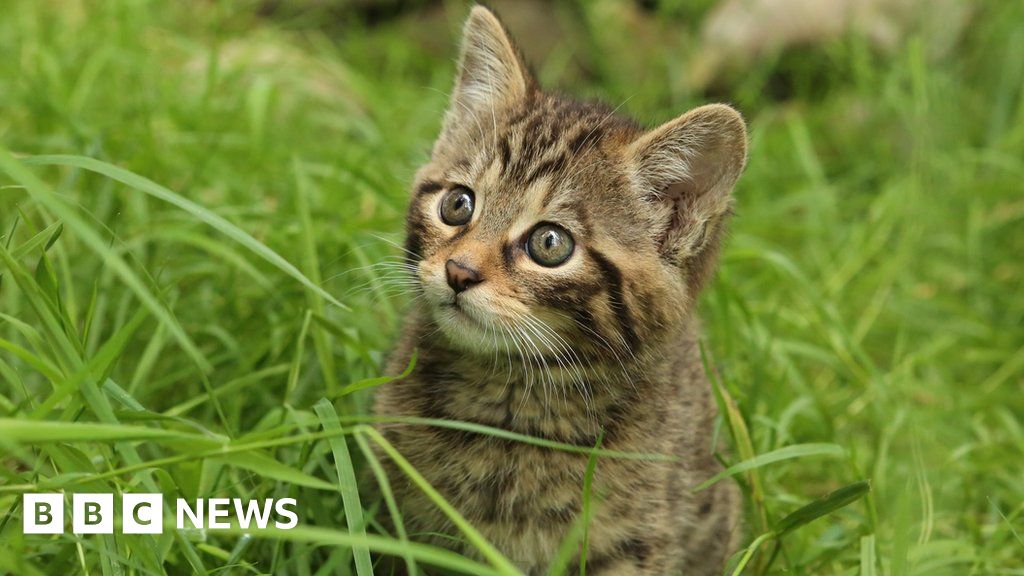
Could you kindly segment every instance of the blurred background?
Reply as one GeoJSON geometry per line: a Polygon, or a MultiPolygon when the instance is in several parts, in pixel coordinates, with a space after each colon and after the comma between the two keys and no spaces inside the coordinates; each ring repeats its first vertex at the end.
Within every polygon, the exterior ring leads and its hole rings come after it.
{"type": "MultiPolygon", "coordinates": [[[[700,299],[708,352],[750,431],[745,457],[808,445],[740,477],[748,498],[748,543],[785,515],[843,485],[869,479],[869,495],[757,551],[746,574],[1024,574],[1024,17],[1024,4],[1016,0],[593,0],[492,2],[546,87],[606,102],[652,126],[708,101],[726,101],[744,112],[751,129],[750,163],[736,190],[737,212],[718,278],[700,299]]],[[[470,5],[462,1],[260,0],[165,2],[138,0],[2,0],[0,23],[0,146],[13,154],[0,159],[0,418],[19,422],[100,422],[199,431],[234,441],[274,438],[323,425],[311,407],[327,397],[344,424],[365,416],[386,354],[408,299],[401,281],[371,265],[397,256],[410,177],[430,151],[453,79],[459,29],[470,5]],[[89,395],[92,380],[110,401],[89,395]],[[123,168],[119,174],[82,156],[123,168]],[[291,273],[268,250],[295,266],[291,273]]],[[[20,535],[20,493],[46,486],[64,489],[69,473],[96,474],[183,452],[181,447],[143,442],[127,453],[123,443],[47,437],[11,427],[0,455],[0,573],[152,573],[354,573],[352,550],[310,535],[285,541],[222,536],[29,539],[20,535]]],[[[93,489],[120,492],[156,480],[167,494],[258,497],[299,493],[303,523],[344,532],[348,517],[338,492],[295,486],[281,470],[197,456],[109,475],[93,489]]],[[[337,453],[320,441],[259,449],[287,468],[335,483],[343,476],[337,453]]],[[[369,532],[384,506],[366,494],[369,532]]],[[[354,443],[350,465],[358,473],[368,465],[354,443]]]]}

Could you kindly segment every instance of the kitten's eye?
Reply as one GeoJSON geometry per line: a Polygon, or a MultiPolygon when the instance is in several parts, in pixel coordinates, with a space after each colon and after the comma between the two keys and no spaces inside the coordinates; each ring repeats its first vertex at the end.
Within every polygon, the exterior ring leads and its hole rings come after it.
{"type": "Polygon", "coordinates": [[[569,232],[554,224],[543,224],[534,229],[526,243],[527,252],[534,261],[543,266],[550,267],[555,267],[567,261],[574,251],[574,242],[569,232]]]}
{"type": "Polygon", "coordinates": [[[441,201],[439,211],[442,221],[446,224],[452,226],[458,226],[466,224],[471,220],[474,209],[475,197],[473,191],[463,186],[456,186],[447,192],[441,201]]]}

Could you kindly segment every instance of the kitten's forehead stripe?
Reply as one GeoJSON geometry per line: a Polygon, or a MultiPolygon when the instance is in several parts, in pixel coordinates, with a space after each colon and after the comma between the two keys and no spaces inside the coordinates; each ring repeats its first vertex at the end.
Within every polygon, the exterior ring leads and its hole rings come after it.
{"type": "Polygon", "coordinates": [[[507,135],[499,140],[499,150],[502,170],[504,171],[509,167],[511,160],[511,150],[507,135]]]}
{"type": "Polygon", "coordinates": [[[576,216],[585,237],[592,237],[593,231],[591,224],[590,217],[585,207],[577,205],[575,208],[576,216]]]}
{"type": "Polygon", "coordinates": [[[522,106],[499,130],[497,147],[502,161],[502,175],[505,180],[527,186],[533,181],[546,175],[559,174],[570,168],[580,166],[580,154],[586,153],[609,134],[608,130],[612,128],[631,133],[636,127],[628,121],[615,116],[602,104],[585,104],[569,102],[541,95],[522,106]]]}
{"type": "Polygon", "coordinates": [[[608,283],[608,295],[610,304],[618,321],[622,334],[631,350],[636,350],[640,343],[629,306],[624,297],[624,278],[620,269],[599,251],[592,248],[588,250],[589,254],[598,266],[608,283]]]}
{"type": "Polygon", "coordinates": [[[550,175],[560,173],[565,167],[569,159],[567,154],[559,153],[554,158],[550,158],[542,162],[534,167],[525,178],[524,185],[528,185],[539,178],[550,175]]]}
{"type": "Polygon", "coordinates": [[[424,195],[439,191],[444,185],[438,181],[428,180],[421,183],[417,188],[415,192],[418,195],[424,195]]]}
{"type": "Polygon", "coordinates": [[[588,130],[586,127],[583,127],[575,137],[569,142],[568,147],[573,154],[577,154],[586,149],[595,145],[604,135],[604,129],[600,124],[588,130]]]}

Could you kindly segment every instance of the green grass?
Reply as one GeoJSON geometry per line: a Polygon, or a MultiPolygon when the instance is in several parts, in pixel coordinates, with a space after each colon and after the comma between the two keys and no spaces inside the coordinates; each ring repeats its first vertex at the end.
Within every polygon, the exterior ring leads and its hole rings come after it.
{"type": "MultiPolygon", "coordinates": [[[[512,574],[507,561],[406,465],[401,466],[481,551],[479,561],[409,542],[403,529],[382,536],[377,518],[397,508],[371,446],[381,442],[366,418],[375,385],[386,385],[380,367],[407,300],[393,281],[366,266],[396,256],[409,180],[437,132],[452,74],[453,48],[461,10],[431,24],[434,49],[423,49],[417,24],[384,24],[374,28],[311,17],[260,19],[252,3],[10,0],[0,21],[0,181],[0,574],[369,574],[372,551],[393,554],[406,564],[479,574],[512,574]],[[21,535],[21,493],[44,491],[161,492],[174,497],[298,498],[301,527],[293,531],[50,537],[21,535]],[[383,498],[352,489],[357,475],[381,482],[383,498]]],[[[926,36],[909,36],[893,52],[880,52],[856,36],[764,61],[732,81],[725,97],[745,112],[752,130],[750,165],[736,191],[738,211],[718,278],[701,299],[708,352],[733,454],[727,463],[747,494],[747,534],[730,570],[751,574],[1024,574],[1024,64],[1024,4],[994,0],[977,4],[974,20],[948,55],[933,56],[926,36]],[[774,92],[780,77],[789,87],[783,98],[774,92]]],[[[547,85],[608,100],[648,122],[663,121],[712,97],[687,90],[680,61],[708,1],[657,16],[681,31],[672,42],[635,46],[628,19],[615,17],[614,1],[560,6],[558,16],[578,26],[537,68],[547,85]]],[[[587,529],[580,523],[563,549],[560,566],[587,529]]],[[[595,451],[590,470],[607,457],[645,457],[595,451]]],[[[386,445],[380,455],[402,459],[386,445]]]]}

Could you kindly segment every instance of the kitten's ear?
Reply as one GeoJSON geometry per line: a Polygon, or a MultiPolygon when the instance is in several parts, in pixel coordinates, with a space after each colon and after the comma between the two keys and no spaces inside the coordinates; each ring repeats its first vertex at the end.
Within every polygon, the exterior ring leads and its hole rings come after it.
{"type": "Polygon", "coordinates": [[[633,183],[653,213],[663,254],[678,264],[706,252],[714,252],[718,235],[730,211],[732,189],[746,163],[746,130],[744,121],[738,112],[726,105],[714,104],[695,109],[641,136],[627,147],[627,159],[633,183]]]}
{"type": "Polygon", "coordinates": [[[490,115],[492,111],[508,103],[522,100],[533,87],[533,80],[509,36],[496,16],[489,9],[475,5],[464,25],[458,73],[445,123],[446,130],[461,121],[480,114],[490,115]]]}

